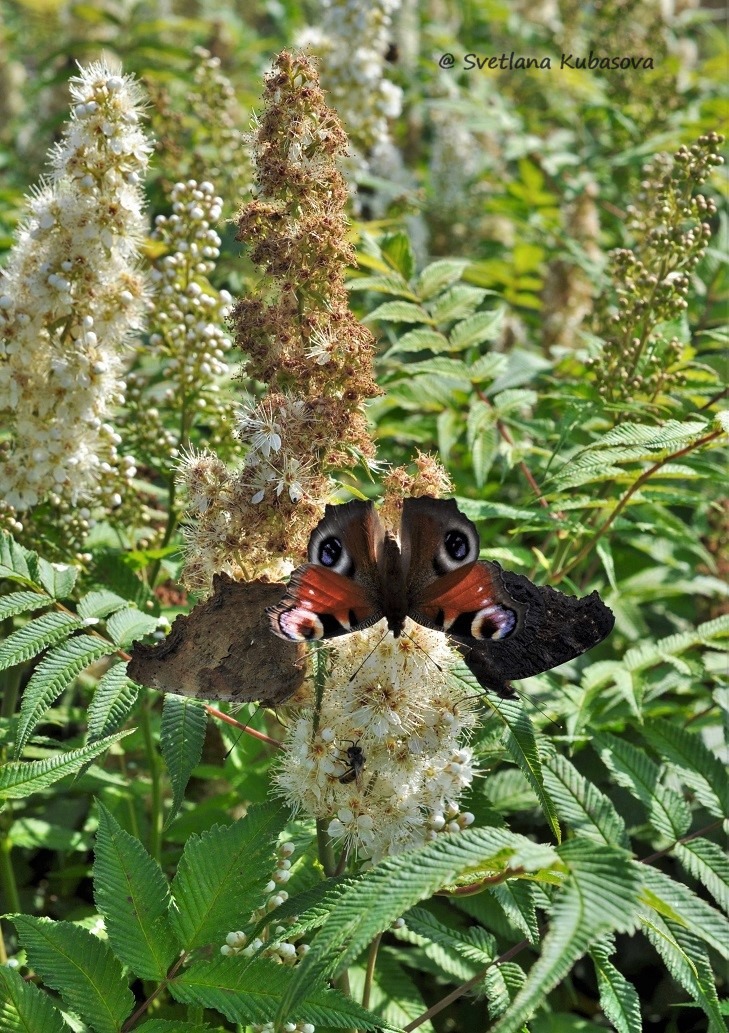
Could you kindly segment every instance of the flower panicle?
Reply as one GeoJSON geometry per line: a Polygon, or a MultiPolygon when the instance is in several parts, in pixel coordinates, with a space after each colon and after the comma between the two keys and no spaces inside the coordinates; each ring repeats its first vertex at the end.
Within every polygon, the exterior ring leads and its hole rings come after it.
{"type": "MultiPolygon", "coordinates": [[[[186,581],[196,587],[209,586],[213,571],[224,569],[250,577],[268,567],[272,556],[302,556],[312,525],[335,489],[337,472],[374,458],[375,451],[362,406],[365,400],[379,393],[373,374],[373,337],[349,310],[344,276],[346,265],[354,260],[344,210],[348,193],[335,162],[346,151],[347,139],[335,114],[325,103],[314,66],[304,56],[281,53],[266,80],[264,109],[254,127],[251,144],[256,174],[257,195],[239,213],[238,238],[250,246],[250,258],[265,274],[254,293],[237,301],[230,315],[236,344],[245,355],[245,376],[268,385],[265,394],[240,406],[236,432],[246,454],[242,467],[229,473],[216,501],[211,498],[204,512],[197,508],[187,527],[186,581]]],[[[194,493],[196,481],[205,481],[208,457],[182,463],[180,482],[194,493]]]]}
{"type": "Polygon", "coordinates": [[[73,111],[52,154],[52,174],[35,192],[0,282],[0,413],[12,430],[0,453],[0,492],[30,539],[43,534],[44,522],[53,521],[54,537],[78,544],[89,529],[89,506],[116,509],[135,470],[133,461],[116,453],[121,439],[110,423],[112,411],[124,401],[125,387],[123,376],[128,338],[142,327],[149,286],[138,266],[139,246],[144,234],[142,183],[152,147],[140,123],[143,113],[142,90],[131,76],[118,74],[103,62],[83,66],[71,82],[73,111]]]}
{"type": "Polygon", "coordinates": [[[632,248],[618,248],[610,254],[611,287],[597,301],[593,328],[605,341],[600,354],[589,360],[599,394],[608,402],[640,398],[654,403],[659,397],[667,402],[670,390],[685,383],[685,342],[661,332],[661,325],[679,319],[687,308],[692,273],[704,255],[712,234],[710,220],[716,213],[715,201],[697,190],[723,161],[718,152],[724,137],[712,132],[701,136],[692,147],[683,146],[672,156],[660,153],[644,168],[639,197],[627,210],[628,224],[636,242],[632,248]]]}

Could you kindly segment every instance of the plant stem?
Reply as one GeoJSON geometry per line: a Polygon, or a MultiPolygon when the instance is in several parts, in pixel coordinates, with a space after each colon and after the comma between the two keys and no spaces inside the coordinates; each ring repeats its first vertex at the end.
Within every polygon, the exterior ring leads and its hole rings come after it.
{"type": "Polygon", "coordinates": [[[204,708],[208,714],[218,720],[222,720],[243,732],[267,744],[279,749],[282,749],[282,743],[278,740],[274,739],[263,733],[243,724],[229,715],[210,705],[206,705],[204,708]]]}
{"type": "Polygon", "coordinates": [[[146,700],[140,711],[140,725],[144,738],[150,775],[151,791],[150,814],[149,853],[157,860],[161,860],[161,837],[163,820],[160,778],[160,763],[153,739],[149,704],[146,700]]]}
{"type": "Polygon", "coordinates": [[[17,885],[11,857],[12,845],[10,834],[12,823],[12,818],[9,813],[4,816],[3,824],[0,830],[0,885],[4,899],[2,912],[18,912],[21,908],[17,885]]]}
{"type": "Polygon", "coordinates": [[[377,957],[378,952],[383,933],[379,933],[373,940],[369,947],[367,966],[362,997],[362,1004],[364,1008],[369,1008],[369,1004],[377,957]]]}
{"type": "Polygon", "coordinates": [[[336,872],[337,864],[332,841],[327,831],[327,826],[324,819],[317,819],[316,825],[317,835],[318,855],[326,876],[330,878],[334,876],[336,872]]]}
{"type": "Polygon", "coordinates": [[[672,845],[639,860],[644,864],[652,864],[657,860],[670,853],[677,845],[686,843],[707,833],[721,826],[722,822],[717,820],[697,831],[682,837],[675,841],[672,845]]]}

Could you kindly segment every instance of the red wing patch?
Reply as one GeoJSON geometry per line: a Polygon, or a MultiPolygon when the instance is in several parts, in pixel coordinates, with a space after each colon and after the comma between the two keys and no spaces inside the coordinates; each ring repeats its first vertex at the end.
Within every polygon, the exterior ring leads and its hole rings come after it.
{"type": "Polygon", "coordinates": [[[321,639],[349,633],[377,622],[384,615],[373,604],[366,590],[354,580],[330,570],[318,564],[306,564],[293,572],[286,594],[279,604],[267,610],[274,633],[283,638],[295,640],[321,639]]]}
{"type": "Polygon", "coordinates": [[[471,565],[454,570],[438,578],[426,587],[420,599],[415,600],[409,615],[418,622],[448,632],[478,639],[500,639],[512,633],[517,625],[518,617],[517,609],[500,601],[504,594],[495,583],[491,566],[484,562],[476,562],[471,565]]]}

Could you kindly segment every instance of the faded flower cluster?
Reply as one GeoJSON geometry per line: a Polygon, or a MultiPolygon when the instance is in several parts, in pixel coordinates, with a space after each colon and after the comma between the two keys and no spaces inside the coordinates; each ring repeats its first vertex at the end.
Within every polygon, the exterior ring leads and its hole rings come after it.
{"type": "Polygon", "coordinates": [[[381,623],[366,631],[354,633],[326,647],[326,661],[332,665],[317,713],[311,699],[300,708],[291,724],[275,779],[279,790],[291,806],[328,821],[329,836],[345,842],[358,856],[376,862],[383,857],[426,842],[440,833],[458,831],[474,820],[469,813],[461,813],[458,800],[474,776],[472,751],[461,741],[475,722],[475,713],[463,687],[458,688],[450,671],[455,659],[444,636],[408,621],[404,634],[396,640],[381,623]]]}
{"type": "Polygon", "coordinates": [[[101,62],[84,67],[71,81],[72,114],[52,155],[53,173],[29,201],[29,211],[0,282],[0,418],[12,431],[0,454],[0,495],[19,515],[46,501],[67,514],[81,499],[118,506],[124,481],[134,473],[133,465],[116,454],[119,437],[109,422],[112,410],[124,400],[124,351],[128,336],[141,326],[145,303],[146,283],[137,266],[138,248],[144,232],[142,181],[151,148],[140,124],[142,93],[132,77],[117,75],[101,62]]]}
{"type": "Polygon", "coordinates": [[[712,233],[711,221],[718,211],[712,198],[696,191],[723,162],[719,152],[725,138],[714,132],[701,136],[691,147],[683,146],[672,156],[659,153],[643,171],[640,194],[635,204],[627,207],[628,225],[635,238],[634,247],[617,249],[610,254],[611,287],[598,298],[593,328],[605,339],[601,353],[587,364],[594,369],[597,388],[601,396],[609,401],[631,397],[671,406],[671,388],[683,384],[694,352],[679,336],[669,336],[665,329],[680,326],[680,320],[687,307],[692,274],[706,252],[712,233]]]}
{"type": "Polygon", "coordinates": [[[238,348],[246,355],[245,374],[253,381],[267,385],[267,393],[242,405],[236,431],[247,452],[242,468],[232,471],[212,452],[187,454],[181,466],[180,479],[189,500],[185,580],[191,587],[206,588],[215,570],[249,578],[268,571],[271,556],[300,556],[311,528],[333,488],[333,473],[371,459],[374,451],[363,410],[363,401],[379,393],[372,373],[373,335],[350,313],[344,275],[347,264],[354,260],[344,213],[348,193],[335,162],[346,149],[347,139],[333,111],[325,105],[314,67],[303,57],[282,53],[266,81],[266,104],[252,142],[259,195],[240,210],[238,238],[250,245],[250,258],[265,274],[254,292],[238,301],[231,314],[238,348]]]}

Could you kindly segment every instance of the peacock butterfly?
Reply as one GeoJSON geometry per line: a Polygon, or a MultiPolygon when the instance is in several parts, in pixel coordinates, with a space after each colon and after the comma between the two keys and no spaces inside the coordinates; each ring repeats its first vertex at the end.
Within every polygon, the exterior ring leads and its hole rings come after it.
{"type": "Polygon", "coordinates": [[[509,682],[536,675],[573,659],[602,641],[612,630],[615,617],[596,592],[584,598],[571,597],[548,586],[536,586],[525,576],[506,571],[496,562],[478,561],[480,541],[475,525],[458,508],[454,500],[438,500],[427,496],[404,499],[399,542],[382,524],[371,502],[354,501],[326,508],[324,517],[311,534],[308,546],[308,563],[294,570],[283,599],[267,609],[274,634],[291,641],[332,638],[370,627],[384,618],[395,638],[403,632],[406,616],[423,626],[445,632],[464,656],[464,660],[481,685],[506,697],[514,694],[509,682]]]}

